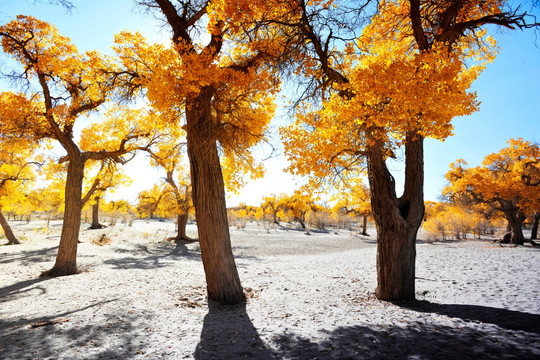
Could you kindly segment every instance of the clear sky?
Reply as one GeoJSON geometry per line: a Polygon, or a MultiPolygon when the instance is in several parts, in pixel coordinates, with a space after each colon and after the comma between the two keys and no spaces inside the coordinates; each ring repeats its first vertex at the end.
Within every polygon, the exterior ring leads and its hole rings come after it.
{"type": "MultiPolygon", "coordinates": [[[[454,119],[455,135],[442,142],[427,140],[425,147],[425,200],[438,200],[446,183],[444,176],[451,162],[463,157],[471,166],[479,165],[484,157],[503,148],[510,138],[522,137],[526,140],[540,142],[540,33],[533,30],[505,31],[495,34],[501,51],[493,63],[488,65],[473,86],[481,103],[479,111],[470,116],[454,119]]],[[[77,9],[70,13],[60,6],[53,6],[46,4],[34,4],[34,0],[0,0],[0,23],[6,23],[19,14],[31,15],[55,25],[62,35],[69,36],[80,51],[91,50],[112,54],[113,35],[123,30],[139,31],[152,42],[169,42],[169,34],[156,19],[136,9],[132,0],[73,0],[77,9]]],[[[283,155],[266,161],[267,173],[265,178],[250,183],[236,195],[229,196],[228,205],[233,206],[241,202],[259,206],[262,197],[275,193],[291,193],[301,181],[281,171],[287,165],[283,155]]],[[[161,173],[148,169],[144,156],[138,156],[127,168],[127,173],[135,179],[131,189],[120,192],[121,196],[131,201],[135,200],[137,192],[150,187],[160,179],[161,173]]],[[[390,164],[399,185],[402,181],[403,163],[394,162],[390,164]]],[[[7,84],[0,79],[0,90],[8,90],[7,84]]],[[[6,66],[4,57],[0,55],[2,67],[6,66]]],[[[287,121],[279,118],[274,125],[287,121]]],[[[540,12],[535,10],[536,15],[540,17],[540,12]]],[[[273,134],[276,141],[279,135],[273,134]]]]}

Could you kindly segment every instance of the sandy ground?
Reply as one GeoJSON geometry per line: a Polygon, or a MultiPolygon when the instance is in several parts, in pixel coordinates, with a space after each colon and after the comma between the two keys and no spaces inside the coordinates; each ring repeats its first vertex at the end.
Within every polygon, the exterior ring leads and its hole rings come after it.
{"type": "MultiPolygon", "coordinates": [[[[246,305],[227,307],[207,303],[205,296],[205,279],[197,243],[173,243],[163,240],[174,234],[174,223],[136,221],[132,227],[121,225],[100,230],[82,230],[78,259],[81,274],[53,279],[38,279],[39,272],[51,268],[56,254],[61,224],[54,223],[47,229],[44,222],[12,222],[13,229],[25,243],[15,246],[0,246],[0,359],[13,359],[347,359],[540,359],[540,251],[531,247],[504,248],[487,240],[452,241],[430,244],[419,241],[417,248],[417,302],[389,303],[376,300],[372,294],[376,285],[374,229],[368,238],[346,231],[306,234],[302,231],[264,228],[251,225],[245,230],[231,229],[233,247],[242,283],[250,297],[246,305]],[[91,244],[103,234],[113,241],[104,247],[91,244]]],[[[188,234],[195,235],[195,226],[189,225],[188,234]]]]}

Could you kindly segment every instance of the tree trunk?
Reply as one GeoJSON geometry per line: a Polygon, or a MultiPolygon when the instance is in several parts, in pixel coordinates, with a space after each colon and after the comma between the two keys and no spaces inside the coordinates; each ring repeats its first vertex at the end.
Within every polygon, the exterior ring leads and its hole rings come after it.
{"type": "Polygon", "coordinates": [[[1,225],[9,244],[20,244],[20,242],[13,232],[8,222],[5,218],[0,208],[0,225],[1,225]]]}
{"type": "Polygon", "coordinates": [[[367,232],[367,224],[368,216],[367,214],[363,214],[363,226],[362,235],[366,236],[370,235],[367,232]]]}
{"type": "Polygon", "coordinates": [[[80,156],[72,156],[69,160],[65,190],[65,206],[64,217],[59,247],[55,264],[51,270],[46,271],[41,274],[42,277],[52,277],[76,274],[78,273],[76,258],[81,219],[82,201],[82,188],[84,172],[84,159],[80,156]]]}
{"type": "Polygon", "coordinates": [[[184,212],[186,213],[178,214],[177,217],[177,224],[178,228],[177,235],[175,239],[178,240],[186,240],[190,241],[194,239],[192,239],[186,235],[186,227],[189,216],[189,212],[184,212]]]}
{"type": "Polygon", "coordinates": [[[301,219],[303,218],[297,217],[296,218],[296,219],[299,223],[302,229],[305,230],[306,228],[305,222],[301,219]]]}
{"type": "Polygon", "coordinates": [[[396,195],[395,182],[385,163],[385,155],[383,146],[379,143],[368,149],[368,175],[370,187],[372,210],[377,229],[377,271],[378,285],[376,291],[377,298],[381,300],[394,301],[415,299],[415,263],[416,251],[415,246],[417,233],[424,215],[423,192],[423,140],[420,136],[408,135],[406,141],[406,149],[405,190],[403,196],[398,199],[396,195]]]}
{"type": "Polygon", "coordinates": [[[522,229],[522,224],[526,217],[523,214],[518,208],[514,208],[509,210],[505,210],[504,213],[508,223],[509,236],[507,236],[508,240],[503,240],[503,242],[518,245],[523,245],[525,240],[522,229]]]}
{"type": "Polygon", "coordinates": [[[540,218],[540,212],[536,212],[534,216],[533,225],[531,233],[531,240],[537,239],[537,236],[540,218]]]}
{"type": "Polygon", "coordinates": [[[208,296],[209,300],[213,300],[226,304],[241,303],[245,298],[232,252],[226,206],[224,184],[218,152],[214,126],[211,111],[211,100],[213,93],[207,89],[202,89],[199,96],[188,101],[186,109],[188,155],[190,163],[193,201],[195,208],[199,240],[203,264],[206,276],[208,296]]]}
{"type": "Polygon", "coordinates": [[[279,225],[279,222],[277,218],[277,211],[273,211],[273,222],[277,225],[279,225]]]}
{"type": "Polygon", "coordinates": [[[101,197],[97,196],[95,198],[95,202],[92,206],[92,225],[91,223],[90,229],[101,229],[105,226],[99,223],[99,204],[100,198],[101,197]]]}

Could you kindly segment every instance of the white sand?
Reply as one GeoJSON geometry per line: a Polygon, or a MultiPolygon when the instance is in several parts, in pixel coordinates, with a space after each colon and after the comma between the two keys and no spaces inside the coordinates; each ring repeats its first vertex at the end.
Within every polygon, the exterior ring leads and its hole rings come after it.
{"type": "MultiPolygon", "coordinates": [[[[376,300],[372,294],[376,285],[374,229],[371,237],[359,237],[348,231],[305,234],[301,231],[277,229],[268,230],[250,224],[247,230],[231,230],[234,251],[242,283],[251,295],[246,305],[227,307],[207,303],[203,268],[197,243],[179,244],[163,241],[174,234],[174,224],[167,222],[136,221],[133,227],[119,225],[100,230],[82,230],[78,259],[81,275],[51,279],[38,279],[39,272],[50,268],[54,262],[61,224],[54,222],[49,230],[40,222],[13,222],[14,232],[25,241],[22,245],[0,247],[0,359],[160,359],[235,359],[242,358],[275,359],[540,359],[540,307],[540,250],[530,247],[504,248],[485,240],[451,241],[433,244],[419,242],[417,249],[417,302],[393,304],[376,300]],[[89,243],[104,233],[113,241],[109,245],[99,246],[89,243]],[[31,328],[40,321],[58,323],[31,328]]],[[[195,228],[190,224],[188,234],[195,236],[195,228]]]]}

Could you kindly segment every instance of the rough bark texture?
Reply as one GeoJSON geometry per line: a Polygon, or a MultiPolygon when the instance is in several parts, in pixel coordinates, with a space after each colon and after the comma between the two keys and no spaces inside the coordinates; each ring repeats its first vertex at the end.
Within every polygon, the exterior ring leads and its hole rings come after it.
{"type": "Polygon", "coordinates": [[[70,275],[78,273],[76,258],[81,218],[82,202],[81,197],[84,172],[84,161],[81,156],[73,157],[69,160],[65,192],[65,207],[63,223],[60,242],[55,264],[52,269],[41,274],[42,277],[52,277],[70,275]]]}
{"type": "Polygon", "coordinates": [[[99,223],[99,205],[100,197],[98,196],[96,197],[95,198],[95,202],[92,206],[92,223],[90,227],[90,229],[101,229],[105,226],[99,223]]]}
{"type": "Polygon", "coordinates": [[[372,210],[377,229],[377,271],[378,285],[376,291],[377,299],[390,301],[411,300],[415,299],[415,279],[416,235],[424,215],[423,192],[423,139],[412,135],[407,137],[405,154],[406,158],[405,191],[401,198],[397,199],[394,179],[388,169],[385,162],[384,150],[381,145],[370,148],[368,155],[368,173],[371,195],[372,210]]]}
{"type": "Polygon", "coordinates": [[[196,216],[199,240],[203,264],[206,276],[208,296],[210,300],[214,300],[226,304],[231,304],[245,301],[245,298],[232,252],[227,215],[224,186],[216,141],[213,132],[213,126],[210,103],[212,94],[203,91],[198,97],[188,102],[186,110],[188,154],[191,170],[192,193],[196,216]]]}
{"type": "Polygon", "coordinates": [[[0,208],[0,225],[1,225],[9,244],[20,244],[20,242],[13,232],[8,222],[5,218],[0,208]]]}
{"type": "Polygon", "coordinates": [[[503,211],[508,222],[508,227],[509,233],[508,240],[503,239],[503,241],[512,244],[519,245],[523,245],[525,240],[522,229],[522,224],[526,217],[523,214],[519,209],[515,208],[503,211]]]}

